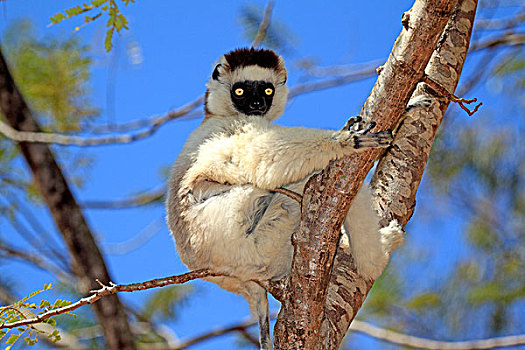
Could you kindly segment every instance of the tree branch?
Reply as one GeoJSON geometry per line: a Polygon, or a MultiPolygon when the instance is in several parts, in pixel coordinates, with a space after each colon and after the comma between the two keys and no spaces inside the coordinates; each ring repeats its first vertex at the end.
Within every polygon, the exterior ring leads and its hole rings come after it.
{"type": "Polygon", "coordinates": [[[361,321],[354,320],[350,329],[357,332],[361,332],[377,339],[383,340],[390,343],[406,346],[419,349],[438,350],[468,350],[489,349],[514,346],[525,344],[525,335],[509,336],[467,341],[440,341],[408,335],[377,327],[369,323],[361,321]]]}
{"type": "Polygon", "coordinates": [[[81,203],[84,208],[91,209],[122,209],[133,208],[157,202],[161,203],[166,194],[166,185],[162,184],[156,188],[146,191],[140,193],[131,197],[125,199],[115,200],[87,200],[81,203]]]}
{"type": "MultiPolygon", "coordinates": [[[[295,248],[291,271],[287,278],[289,282],[275,328],[275,344],[277,349],[337,349],[348,327],[349,322],[344,326],[337,321],[340,314],[335,308],[341,308],[335,303],[329,306],[325,313],[325,302],[339,236],[339,232],[350,203],[378,155],[379,151],[370,151],[334,162],[324,171],[308,180],[303,197],[301,228],[291,238],[295,248]]],[[[368,121],[373,120],[378,123],[378,130],[393,128],[398,122],[418,81],[422,78],[426,66],[434,50],[457,1],[453,0],[427,1],[418,0],[410,11],[410,19],[395,44],[393,50],[360,114],[368,121]]],[[[355,303],[351,305],[347,302],[350,314],[355,314],[364,298],[353,298],[355,303]]],[[[354,284],[354,289],[365,290],[368,286],[366,282],[363,286],[354,284]]],[[[357,296],[361,293],[350,293],[347,297],[357,296]]]]}
{"type": "Polygon", "coordinates": [[[473,43],[471,47],[471,52],[473,52],[488,48],[492,48],[498,46],[512,46],[521,45],[525,44],[525,33],[514,33],[506,33],[487,39],[473,43]]]}
{"type": "Polygon", "coordinates": [[[525,19],[525,11],[523,10],[514,16],[505,18],[491,19],[481,19],[476,22],[475,30],[502,30],[509,29],[516,26],[520,25],[525,19]]]}
{"type": "Polygon", "coordinates": [[[106,254],[115,255],[123,255],[135,250],[142,246],[154,236],[162,229],[165,228],[166,224],[165,215],[163,214],[162,216],[156,219],[150,223],[136,235],[124,242],[107,244],[103,244],[103,250],[106,254]]]}
{"type": "MultiPolygon", "coordinates": [[[[47,143],[68,146],[78,146],[82,147],[107,145],[114,144],[125,144],[144,139],[153,135],[161,126],[174,119],[186,116],[197,107],[201,105],[204,97],[202,96],[191,103],[163,116],[152,117],[144,120],[135,121],[128,124],[115,125],[111,129],[125,130],[129,127],[143,125],[147,125],[147,129],[139,131],[133,130],[132,133],[108,136],[87,136],[69,135],[58,133],[52,133],[37,131],[21,131],[7,124],[0,120],[0,133],[12,140],[19,142],[47,143]]],[[[375,74],[371,69],[366,71],[348,72],[346,75],[338,76],[328,79],[298,85],[290,90],[288,97],[289,101],[299,95],[334,87],[365,79],[375,74]]]]}
{"type": "Polygon", "coordinates": [[[9,247],[2,243],[0,243],[0,257],[3,258],[7,257],[16,258],[28,263],[32,264],[36,267],[43,270],[48,272],[55,276],[61,281],[71,281],[72,276],[63,270],[59,267],[36,254],[32,254],[21,250],[18,250],[12,247],[9,247]]]}
{"type": "Polygon", "coordinates": [[[191,280],[207,277],[226,276],[224,273],[215,273],[205,269],[203,269],[189,272],[179,275],[156,279],[138,283],[126,284],[115,284],[109,281],[109,285],[105,285],[97,279],[100,289],[90,291],[91,295],[69,305],[48,311],[33,317],[27,318],[19,321],[8,323],[1,323],[0,328],[13,328],[27,325],[40,323],[45,320],[57,315],[67,313],[87,304],[92,304],[106,296],[115,294],[121,292],[128,292],[139,291],[153,288],[162,287],[169,285],[186,283],[191,280]]]}
{"type": "Polygon", "coordinates": [[[264,12],[264,16],[262,21],[255,36],[254,40],[252,43],[252,47],[255,48],[259,46],[266,36],[268,28],[269,27],[271,18],[272,12],[274,5],[274,1],[270,0],[267,4],[264,12]]]}

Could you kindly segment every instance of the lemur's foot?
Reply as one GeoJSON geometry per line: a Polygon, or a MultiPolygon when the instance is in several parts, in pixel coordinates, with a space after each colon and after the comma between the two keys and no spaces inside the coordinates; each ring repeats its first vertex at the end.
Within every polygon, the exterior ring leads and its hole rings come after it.
{"type": "Polygon", "coordinates": [[[385,253],[389,254],[398,247],[404,243],[405,233],[401,226],[398,224],[397,220],[394,220],[389,223],[389,225],[380,229],[381,239],[382,246],[385,253]]]}

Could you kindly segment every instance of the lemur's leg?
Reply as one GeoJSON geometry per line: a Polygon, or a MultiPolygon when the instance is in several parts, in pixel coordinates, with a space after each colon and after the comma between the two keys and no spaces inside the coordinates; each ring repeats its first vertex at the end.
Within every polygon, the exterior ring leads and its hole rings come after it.
{"type": "Polygon", "coordinates": [[[378,216],[372,206],[372,194],[366,183],[364,184],[357,194],[347,215],[343,227],[343,237],[340,245],[344,249],[347,244],[349,245],[359,274],[368,279],[376,279],[379,277],[389,260],[390,253],[404,241],[404,233],[397,221],[392,221],[389,226],[380,229],[378,216]]]}

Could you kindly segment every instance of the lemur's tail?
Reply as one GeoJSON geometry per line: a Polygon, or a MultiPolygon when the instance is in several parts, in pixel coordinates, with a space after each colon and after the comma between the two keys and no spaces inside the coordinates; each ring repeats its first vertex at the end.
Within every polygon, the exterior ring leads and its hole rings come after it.
{"type": "Polygon", "coordinates": [[[248,293],[247,299],[248,299],[251,311],[257,319],[259,328],[259,332],[260,350],[271,350],[270,324],[268,300],[266,290],[255,282],[249,282],[248,293]]]}

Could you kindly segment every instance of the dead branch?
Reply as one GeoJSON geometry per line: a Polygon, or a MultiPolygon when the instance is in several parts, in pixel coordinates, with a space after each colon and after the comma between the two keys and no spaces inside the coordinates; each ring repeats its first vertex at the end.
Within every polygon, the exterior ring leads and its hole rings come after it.
{"type": "Polygon", "coordinates": [[[48,318],[61,314],[68,313],[82,306],[93,303],[108,295],[115,294],[121,292],[128,292],[139,291],[153,288],[162,287],[169,285],[186,283],[191,280],[207,277],[226,276],[226,274],[213,272],[206,269],[202,269],[185,273],[181,275],[176,275],[168,277],[156,279],[138,283],[126,284],[115,284],[110,281],[108,286],[97,280],[95,281],[100,285],[100,289],[91,291],[92,295],[88,297],[83,298],[76,302],[69,305],[48,311],[33,317],[18,321],[9,323],[1,323],[0,328],[13,328],[27,325],[41,323],[48,318]]]}
{"type": "Polygon", "coordinates": [[[274,1],[270,0],[267,4],[264,12],[264,16],[262,21],[255,36],[254,40],[252,43],[252,47],[255,48],[259,46],[266,36],[270,23],[272,12],[274,5],[274,1]]]}
{"type": "Polygon", "coordinates": [[[425,75],[422,81],[429,85],[432,88],[438,91],[439,93],[450,101],[458,103],[461,108],[470,116],[471,116],[477,112],[479,108],[483,103],[481,102],[477,105],[476,105],[472,111],[467,107],[466,108],[465,104],[469,104],[477,102],[477,98],[469,99],[459,98],[455,96],[455,95],[451,93],[444,87],[430,78],[428,75],[425,75]]]}

